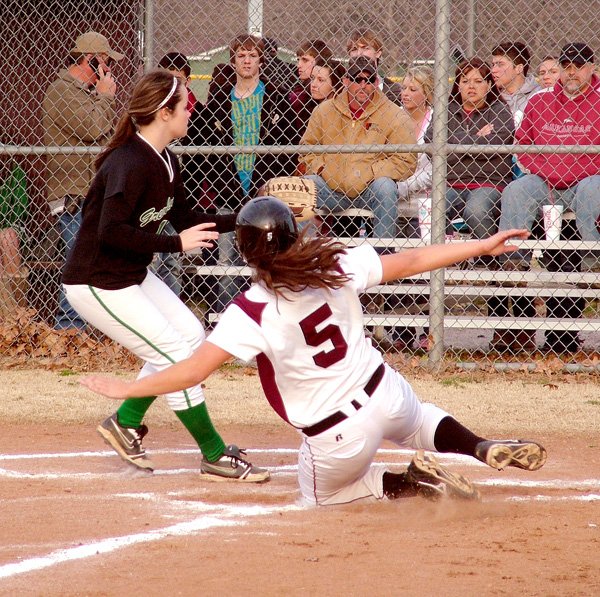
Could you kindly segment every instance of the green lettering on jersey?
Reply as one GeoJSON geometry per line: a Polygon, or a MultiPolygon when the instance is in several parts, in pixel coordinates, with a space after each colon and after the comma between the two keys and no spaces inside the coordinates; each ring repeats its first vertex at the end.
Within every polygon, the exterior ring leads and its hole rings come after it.
{"type": "Polygon", "coordinates": [[[140,227],[143,227],[152,222],[159,221],[163,219],[166,214],[170,211],[174,203],[174,197],[168,197],[166,205],[162,209],[158,211],[153,207],[147,210],[140,215],[140,227]]]}
{"type": "Polygon", "coordinates": [[[160,224],[157,230],[157,234],[162,234],[166,226],[169,222],[168,220],[163,220],[160,224]]]}

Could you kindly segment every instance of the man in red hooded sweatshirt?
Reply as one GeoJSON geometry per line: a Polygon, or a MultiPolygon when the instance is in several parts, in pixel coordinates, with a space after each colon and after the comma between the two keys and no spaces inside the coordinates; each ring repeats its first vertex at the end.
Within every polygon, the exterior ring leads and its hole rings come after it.
{"type": "MultiPolygon", "coordinates": [[[[518,163],[527,174],[508,185],[502,195],[500,230],[515,228],[530,228],[541,212],[541,206],[554,202],[572,210],[576,215],[577,228],[583,241],[600,241],[600,234],[595,226],[600,210],[600,154],[550,153],[552,154],[520,154],[518,163]]],[[[561,73],[559,81],[553,89],[540,92],[531,97],[526,107],[521,125],[516,133],[516,143],[523,145],[600,145],[600,93],[597,89],[599,82],[594,72],[594,52],[584,43],[571,43],[562,48],[559,59],[561,73]]]]}
{"type": "MultiPolygon", "coordinates": [[[[530,228],[540,217],[543,205],[554,203],[562,205],[575,213],[578,233],[583,241],[600,241],[600,232],[596,226],[600,213],[600,154],[562,153],[519,154],[519,164],[525,175],[510,183],[502,193],[499,230],[514,228],[530,228]]],[[[516,143],[524,145],[600,145],[600,82],[594,72],[594,54],[592,49],[584,43],[570,43],[563,47],[559,55],[560,79],[553,88],[542,91],[530,97],[520,126],[516,133],[516,143]]],[[[546,334],[546,347],[552,350],[574,352],[581,345],[576,333],[552,331],[546,334]]],[[[555,305],[555,299],[549,299],[548,304],[549,317],[580,317],[582,307],[576,301],[572,304],[566,299],[555,305]]],[[[507,269],[527,269],[531,251],[510,256],[521,261],[504,264],[507,269]]],[[[596,269],[598,265],[597,251],[583,257],[581,268],[585,270],[596,269]]]]}

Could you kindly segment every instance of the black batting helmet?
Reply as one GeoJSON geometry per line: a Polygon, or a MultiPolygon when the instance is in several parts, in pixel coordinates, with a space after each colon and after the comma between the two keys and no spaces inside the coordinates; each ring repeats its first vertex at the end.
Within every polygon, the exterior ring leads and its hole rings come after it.
{"type": "Polygon", "coordinates": [[[247,263],[251,266],[271,262],[276,255],[289,249],[298,238],[298,230],[296,221],[289,206],[273,196],[261,196],[250,200],[237,215],[236,224],[236,240],[239,251],[247,263]]]}

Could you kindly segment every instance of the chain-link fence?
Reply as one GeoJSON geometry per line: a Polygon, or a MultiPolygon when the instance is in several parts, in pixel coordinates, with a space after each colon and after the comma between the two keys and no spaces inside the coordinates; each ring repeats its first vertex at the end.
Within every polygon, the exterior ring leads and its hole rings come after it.
{"type": "MultiPolygon", "coordinates": [[[[511,364],[560,358],[569,368],[594,367],[599,346],[600,82],[594,71],[594,49],[600,49],[594,6],[588,2],[440,0],[418,4],[398,1],[294,2],[287,0],[236,2],[137,0],[0,1],[0,53],[5,68],[0,83],[0,278],[1,356],[26,358],[74,356],[74,351],[104,355],[110,346],[87,326],[61,294],[60,271],[80,224],[81,206],[94,173],[93,160],[108,139],[139,74],[160,64],[187,81],[191,114],[188,133],[175,147],[189,199],[197,209],[219,213],[236,210],[272,176],[310,176],[318,189],[317,232],[338,237],[350,244],[369,242],[382,254],[435,242],[464,242],[510,228],[530,228],[532,236],[507,258],[480,258],[443,270],[372,288],[363,298],[366,330],[384,351],[423,355],[423,362],[460,361],[511,364]]],[[[227,234],[215,249],[191,254],[156,254],[151,267],[210,328],[231,297],[248,286],[248,273],[227,234]]]]}

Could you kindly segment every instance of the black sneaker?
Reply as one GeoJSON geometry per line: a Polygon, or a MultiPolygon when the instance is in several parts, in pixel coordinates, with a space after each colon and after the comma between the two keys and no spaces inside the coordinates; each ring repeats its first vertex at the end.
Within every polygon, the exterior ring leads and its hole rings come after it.
{"type": "Polygon", "coordinates": [[[492,467],[502,471],[506,466],[511,466],[531,471],[537,470],[543,466],[546,461],[547,455],[545,448],[538,443],[533,441],[523,440],[486,440],[478,443],[475,449],[475,455],[478,459],[492,467]]]}
{"type": "Polygon", "coordinates": [[[468,479],[459,474],[450,472],[439,464],[434,457],[419,449],[413,458],[407,469],[407,480],[414,483],[418,486],[419,492],[424,497],[430,498],[447,497],[474,500],[481,498],[479,492],[468,479]]]}
{"type": "Polygon", "coordinates": [[[221,457],[216,462],[209,462],[204,456],[201,463],[201,472],[207,475],[213,480],[219,481],[232,480],[251,483],[259,483],[268,481],[270,477],[269,471],[255,466],[242,458],[246,451],[234,445],[228,445],[221,457]]]}
{"type": "Polygon", "coordinates": [[[142,445],[142,439],[148,433],[148,429],[144,424],[137,428],[124,427],[119,424],[115,413],[101,423],[97,428],[98,433],[102,436],[106,443],[110,445],[125,462],[147,472],[153,472],[155,466],[146,455],[145,450],[142,445]]]}

